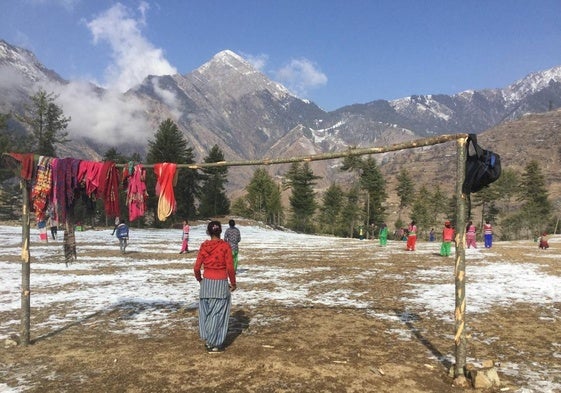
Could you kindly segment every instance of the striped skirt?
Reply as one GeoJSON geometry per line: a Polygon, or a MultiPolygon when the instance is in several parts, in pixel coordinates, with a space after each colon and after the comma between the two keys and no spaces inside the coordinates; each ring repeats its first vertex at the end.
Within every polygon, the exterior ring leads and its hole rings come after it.
{"type": "Polygon", "coordinates": [[[222,347],[226,338],[228,327],[229,317],[231,306],[231,298],[228,280],[217,280],[203,279],[200,286],[199,307],[199,331],[201,339],[205,340],[208,346],[213,347],[222,347]]]}

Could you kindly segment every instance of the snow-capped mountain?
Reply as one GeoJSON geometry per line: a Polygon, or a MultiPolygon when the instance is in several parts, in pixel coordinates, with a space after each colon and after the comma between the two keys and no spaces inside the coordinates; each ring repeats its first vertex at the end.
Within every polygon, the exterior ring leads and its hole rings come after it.
{"type": "MultiPolygon", "coordinates": [[[[101,155],[111,146],[123,153],[145,153],[147,143],[163,120],[172,118],[197,153],[197,160],[201,161],[213,145],[217,144],[223,151],[227,160],[247,160],[339,151],[349,147],[380,146],[431,135],[484,131],[506,120],[516,119],[525,114],[543,112],[561,107],[561,66],[531,74],[502,89],[471,90],[452,95],[416,95],[391,101],[379,100],[346,106],[327,113],[313,103],[294,96],[283,86],[269,79],[242,57],[229,50],[222,51],[200,67],[188,73],[162,76],[147,76],[144,81],[123,95],[78,81],[65,81],[53,71],[47,69],[29,52],[0,40],[0,112],[21,111],[24,104],[39,86],[58,95],[64,111],[72,120],[68,129],[74,145],[66,148],[65,154],[79,157],[91,149],[101,155]]],[[[313,162],[314,170],[326,177],[325,184],[337,177],[336,164],[313,162]]],[[[229,182],[231,187],[242,187],[250,169],[239,169],[229,182]]]]}

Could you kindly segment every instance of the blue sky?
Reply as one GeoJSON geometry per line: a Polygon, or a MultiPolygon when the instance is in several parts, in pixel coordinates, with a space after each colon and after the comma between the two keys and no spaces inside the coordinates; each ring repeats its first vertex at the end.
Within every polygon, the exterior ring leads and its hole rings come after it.
{"type": "Polygon", "coordinates": [[[146,74],[188,73],[205,63],[221,50],[230,49],[252,61],[267,76],[282,83],[300,97],[310,99],[327,111],[346,105],[382,99],[390,100],[414,94],[452,94],[469,89],[503,87],[533,72],[561,65],[561,0],[490,0],[486,1],[458,0],[415,1],[397,0],[195,0],[122,1],[96,0],[0,0],[0,38],[33,51],[40,61],[66,79],[90,80],[102,86],[123,91],[141,81],[146,74]]]}

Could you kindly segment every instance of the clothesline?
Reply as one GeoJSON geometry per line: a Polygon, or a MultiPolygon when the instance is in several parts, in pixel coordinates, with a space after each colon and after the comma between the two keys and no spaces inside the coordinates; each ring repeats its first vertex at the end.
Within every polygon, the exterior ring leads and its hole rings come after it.
{"type": "MultiPolygon", "coordinates": [[[[213,167],[269,165],[298,162],[306,162],[317,161],[372,154],[378,154],[411,148],[415,148],[444,143],[468,137],[468,133],[462,133],[458,134],[448,134],[398,143],[392,145],[379,147],[357,148],[350,148],[344,151],[339,152],[325,153],[284,158],[266,158],[255,160],[233,161],[223,161],[207,163],[177,164],[177,168],[185,168],[194,170],[213,167]]],[[[142,164],[146,168],[150,168],[158,164],[142,164]]],[[[117,164],[116,167],[124,167],[129,164],[117,164]]]]}

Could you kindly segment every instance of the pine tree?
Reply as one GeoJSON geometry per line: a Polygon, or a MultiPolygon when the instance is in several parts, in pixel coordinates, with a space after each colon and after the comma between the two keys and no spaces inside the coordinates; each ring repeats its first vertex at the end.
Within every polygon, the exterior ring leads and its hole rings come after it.
{"type": "Polygon", "coordinates": [[[424,185],[423,185],[419,191],[418,195],[415,199],[412,206],[411,215],[411,220],[415,221],[418,228],[418,236],[422,236],[422,233],[432,226],[432,216],[431,204],[430,199],[426,197],[428,195],[428,191],[424,185]]]}
{"type": "Polygon", "coordinates": [[[361,222],[360,215],[361,211],[359,207],[359,200],[360,186],[356,184],[345,194],[345,202],[341,210],[340,217],[338,221],[340,223],[338,235],[345,236],[352,238],[354,236],[355,228],[361,222]]]}
{"type": "Polygon", "coordinates": [[[335,235],[338,224],[338,219],[343,206],[343,191],[339,185],[332,183],[323,196],[322,203],[320,210],[319,221],[321,225],[320,232],[335,235]]]}
{"type": "Polygon", "coordinates": [[[445,206],[448,201],[445,195],[442,191],[439,185],[436,185],[433,192],[428,195],[430,210],[432,213],[430,223],[429,223],[431,227],[435,226],[439,221],[439,215],[444,214],[446,219],[451,219],[446,214],[446,210],[445,206]]]}
{"type": "Polygon", "coordinates": [[[56,156],[56,144],[64,144],[70,141],[67,138],[69,132],[65,131],[71,119],[70,117],[65,117],[62,108],[55,103],[57,96],[40,89],[35,95],[31,97],[32,104],[25,106],[25,111],[24,115],[18,116],[18,119],[30,126],[32,131],[30,148],[34,153],[52,157],[56,156]]]}
{"type": "Polygon", "coordinates": [[[372,223],[376,222],[380,223],[385,220],[385,209],[384,204],[387,198],[387,194],[385,188],[385,181],[376,161],[373,157],[369,157],[362,162],[362,171],[360,179],[360,185],[362,189],[367,191],[368,198],[367,207],[368,205],[366,223],[372,223]]]}
{"type": "Polygon", "coordinates": [[[291,195],[289,198],[292,214],[290,225],[293,229],[307,233],[312,233],[314,229],[312,218],[315,212],[317,205],[313,188],[315,184],[315,180],[321,178],[314,175],[307,161],[301,166],[299,162],[294,162],[291,166],[286,175],[286,186],[291,189],[291,195]]]}
{"type": "Polygon", "coordinates": [[[407,170],[408,169],[403,168],[397,177],[398,184],[396,188],[396,191],[399,198],[399,203],[398,220],[401,219],[401,216],[403,209],[409,207],[414,199],[415,195],[415,191],[413,182],[407,170]]]}
{"type": "Polygon", "coordinates": [[[267,215],[267,223],[273,225],[278,226],[282,225],[284,217],[284,213],[282,205],[282,190],[280,184],[275,183],[271,189],[267,197],[267,204],[268,208],[267,215]]]}
{"type": "MultiPolygon", "coordinates": [[[[180,131],[175,123],[170,119],[166,119],[160,125],[154,136],[154,140],[148,140],[148,151],[146,161],[149,164],[163,163],[166,162],[180,164],[191,164],[195,162],[194,157],[193,148],[188,146],[188,142],[180,131]]],[[[200,176],[196,170],[179,168],[177,184],[174,188],[174,192],[177,204],[177,208],[176,215],[184,219],[190,219],[196,216],[196,209],[195,202],[200,192],[199,180],[200,176]]],[[[156,181],[155,175],[153,171],[147,171],[147,178],[146,182],[148,190],[154,190],[156,181]]],[[[149,193],[148,204],[148,208],[153,211],[157,219],[156,211],[158,202],[157,198],[153,193],[149,193]]],[[[157,220],[156,225],[162,225],[157,220]]]]}
{"type": "Polygon", "coordinates": [[[523,203],[521,210],[525,219],[527,228],[533,232],[538,231],[542,231],[547,228],[551,220],[552,205],[548,198],[548,193],[544,176],[538,162],[533,160],[526,167],[521,179],[520,188],[520,199],[523,203]]]}
{"type": "MultiPolygon", "coordinates": [[[[230,202],[225,193],[225,184],[227,183],[228,167],[216,167],[204,168],[201,175],[202,183],[199,208],[199,215],[203,217],[214,217],[228,214],[230,210],[230,202]]],[[[205,163],[212,163],[224,161],[224,154],[218,145],[214,145],[207,156],[204,160],[205,163]]]]}
{"type": "Polygon", "coordinates": [[[501,171],[501,175],[497,181],[489,187],[494,187],[497,192],[497,200],[501,201],[504,205],[504,213],[509,214],[513,208],[514,199],[515,200],[519,190],[520,178],[519,173],[511,169],[505,168],[501,171]]]}
{"type": "Polygon", "coordinates": [[[360,188],[366,192],[366,200],[364,208],[367,224],[377,222],[383,222],[385,219],[385,209],[384,204],[387,198],[387,194],[385,188],[385,181],[375,159],[371,157],[364,159],[354,156],[344,158],[341,170],[350,171],[350,170],[358,172],[360,188]]]}
{"type": "Polygon", "coordinates": [[[254,173],[249,183],[246,188],[247,193],[245,197],[245,200],[248,211],[249,217],[259,221],[263,221],[272,225],[282,225],[283,211],[281,197],[281,191],[280,187],[268,173],[264,168],[257,168],[254,173]]]}

